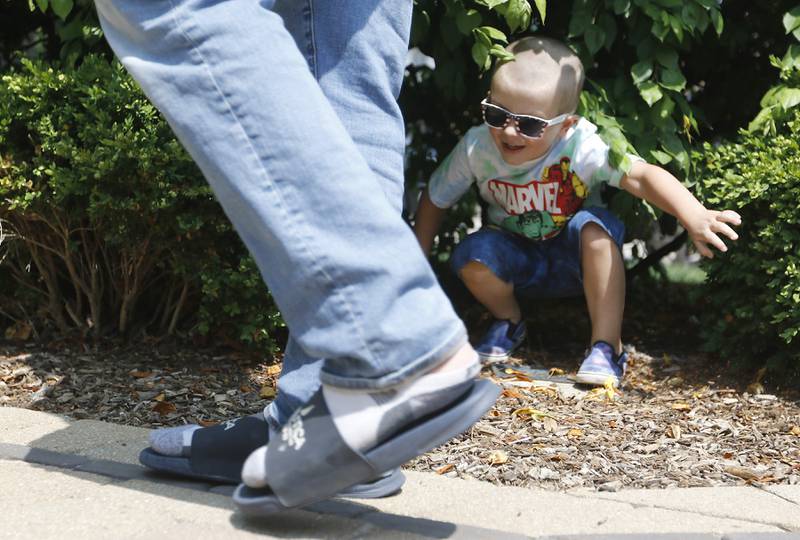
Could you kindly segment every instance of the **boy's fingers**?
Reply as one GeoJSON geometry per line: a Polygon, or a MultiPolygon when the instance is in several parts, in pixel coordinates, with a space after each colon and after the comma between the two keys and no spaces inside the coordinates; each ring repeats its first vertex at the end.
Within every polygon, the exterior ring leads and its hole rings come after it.
{"type": "Polygon", "coordinates": [[[722,252],[726,252],[728,248],[720,238],[714,233],[709,231],[706,235],[705,239],[715,247],[722,252]]]}
{"type": "Polygon", "coordinates": [[[738,234],[727,224],[722,222],[718,222],[716,226],[715,232],[721,233],[723,234],[732,240],[738,240],[738,234]]]}
{"type": "Polygon", "coordinates": [[[696,249],[701,256],[708,258],[714,258],[713,252],[706,247],[705,243],[699,240],[695,240],[694,245],[696,249]]]}
{"type": "Polygon", "coordinates": [[[734,211],[730,210],[726,210],[721,212],[717,215],[717,220],[720,221],[732,223],[736,225],[741,224],[741,216],[734,211]]]}

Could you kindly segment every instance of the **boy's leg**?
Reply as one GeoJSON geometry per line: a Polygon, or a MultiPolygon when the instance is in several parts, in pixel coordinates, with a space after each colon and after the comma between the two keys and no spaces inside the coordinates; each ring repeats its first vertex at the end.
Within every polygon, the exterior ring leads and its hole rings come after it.
{"type": "MultiPolygon", "coordinates": [[[[429,378],[428,372],[437,366],[459,373],[458,378],[474,376],[469,362],[455,354],[465,346],[465,332],[422,255],[409,228],[395,212],[325,98],[279,17],[258,1],[222,2],[142,3],[109,0],[96,2],[106,36],[123,62],[167,118],[176,133],[203,170],[222,205],[255,258],[296,340],[312,355],[325,358],[321,376],[326,388],[343,387],[353,391],[351,396],[339,396],[341,406],[373,391],[416,384],[429,378]],[[424,324],[417,315],[426,312],[424,324]]],[[[404,419],[411,421],[425,410],[415,410],[404,419]]],[[[385,418],[372,418],[385,430],[385,418]]]]}
{"type": "Polygon", "coordinates": [[[455,249],[451,262],[452,267],[476,299],[492,314],[495,319],[487,331],[476,343],[475,347],[482,361],[487,363],[505,361],[526,339],[526,327],[522,319],[520,307],[515,295],[515,288],[518,283],[525,283],[534,266],[526,256],[523,241],[504,232],[493,229],[483,229],[465,238],[455,249]]]}
{"type": "Polygon", "coordinates": [[[587,223],[581,231],[581,258],[584,290],[592,327],[591,344],[602,341],[612,344],[617,355],[622,350],[621,331],[625,299],[625,271],[621,253],[615,242],[604,229],[595,223],[587,223]]]}
{"type": "Polygon", "coordinates": [[[593,385],[619,385],[625,372],[627,358],[622,349],[621,330],[625,298],[625,270],[620,247],[624,237],[624,227],[618,219],[605,209],[591,208],[577,213],[568,226],[566,237],[572,239],[570,245],[578,245],[581,266],[580,270],[583,288],[592,326],[591,348],[576,374],[576,382],[593,385]]]}
{"type": "Polygon", "coordinates": [[[521,318],[520,306],[514,294],[514,285],[501,279],[488,267],[480,262],[472,260],[461,269],[459,276],[472,294],[496,319],[509,320],[514,323],[520,322],[521,318]]]}

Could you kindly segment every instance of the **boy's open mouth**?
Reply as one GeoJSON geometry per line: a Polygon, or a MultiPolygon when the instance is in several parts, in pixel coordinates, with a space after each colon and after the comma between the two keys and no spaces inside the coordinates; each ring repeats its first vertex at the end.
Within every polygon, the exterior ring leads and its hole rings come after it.
{"type": "Polygon", "coordinates": [[[502,146],[504,150],[510,152],[514,152],[522,150],[526,146],[524,145],[515,145],[504,142],[502,142],[502,146]]]}

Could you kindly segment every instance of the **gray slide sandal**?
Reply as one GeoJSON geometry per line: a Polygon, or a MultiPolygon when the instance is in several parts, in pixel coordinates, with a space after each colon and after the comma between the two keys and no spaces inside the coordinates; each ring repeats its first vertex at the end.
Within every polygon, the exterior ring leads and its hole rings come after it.
{"type": "Polygon", "coordinates": [[[234,501],[242,512],[249,515],[266,515],[304,506],[330,498],[347,487],[378,476],[383,471],[391,470],[460,434],[471,426],[493,406],[501,390],[488,380],[476,380],[463,395],[443,409],[420,419],[366,453],[354,452],[342,439],[333,421],[320,388],[305,406],[298,409],[281,431],[280,440],[272,440],[267,448],[266,468],[269,487],[257,489],[240,484],[233,495],[234,501]]]}
{"type": "MultiPolygon", "coordinates": [[[[253,450],[267,444],[269,439],[268,424],[261,413],[224,422],[220,424],[195,431],[192,437],[192,451],[189,457],[177,457],[162,455],[149,448],[142,449],[138,460],[147,467],[160,472],[200,480],[230,484],[237,484],[241,482],[241,471],[243,463],[253,450]]],[[[385,497],[399,492],[406,479],[399,469],[393,469],[388,474],[378,475],[370,481],[352,486],[342,491],[338,496],[352,498],[376,498],[385,497]]]]}

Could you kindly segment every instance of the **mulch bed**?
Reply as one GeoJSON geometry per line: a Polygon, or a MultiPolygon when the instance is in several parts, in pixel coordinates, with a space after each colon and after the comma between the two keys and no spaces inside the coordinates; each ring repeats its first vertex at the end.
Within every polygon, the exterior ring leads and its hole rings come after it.
{"type": "MultiPolygon", "coordinates": [[[[538,487],[554,490],[648,488],[749,484],[800,484],[800,398],[796,389],[773,389],[755,373],[746,379],[726,379],[727,371],[701,354],[660,353],[654,345],[648,353],[630,347],[630,370],[620,393],[605,389],[563,392],[549,384],[538,383],[512,369],[500,382],[505,391],[493,410],[466,434],[407,465],[411,468],[449,476],[470,477],[501,484],[538,487]]],[[[247,353],[202,351],[145,344],[100,351],[76,344],[33,345],[0,343],[0,405],[28,408],[87,419],[152,428],[189,423],[209,424],[260,411],[273,396],[280,363],[263,364],[247,353]]],[[[529,345],[515,364],[537,363],[546,367],[574,371],[581,356],[580,346],[533,348],[529,345]]],[[[488,368],[483,376],[494,376],[488,368]]]]}

